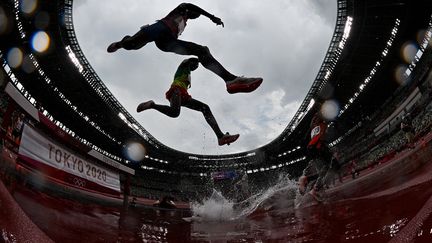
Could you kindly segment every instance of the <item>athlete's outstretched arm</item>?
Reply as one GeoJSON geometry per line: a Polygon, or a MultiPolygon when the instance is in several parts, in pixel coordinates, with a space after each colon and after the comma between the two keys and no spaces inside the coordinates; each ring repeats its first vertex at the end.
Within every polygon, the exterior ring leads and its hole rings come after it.
{"type": "Polygon", "coordinates": [[[217,25],[222,25],[223,28],[225,26],[220,18],[215,16],[211,14],[199,7],[193,4],[189,3],[183,3],[180,5],[182,5],[189,11],[191,11],[201,15],[201,14],[207,17],[213,22],[217,25]]]}

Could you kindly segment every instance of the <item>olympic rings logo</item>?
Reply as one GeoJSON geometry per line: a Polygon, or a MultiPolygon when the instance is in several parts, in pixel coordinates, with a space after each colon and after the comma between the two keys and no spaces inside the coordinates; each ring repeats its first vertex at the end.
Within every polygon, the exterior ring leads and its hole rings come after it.
{"type": "Polygon", "coordinates": [[[76,177],[73,178],[73,183],[78,186],[81,187],[85,187],[86,183],[84,180],[76,177]]]}

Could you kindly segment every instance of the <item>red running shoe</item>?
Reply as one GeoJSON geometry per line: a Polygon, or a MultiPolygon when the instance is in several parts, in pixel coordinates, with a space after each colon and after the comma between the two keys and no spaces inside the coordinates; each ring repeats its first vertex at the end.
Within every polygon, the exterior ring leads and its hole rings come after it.
{"type": "Polygon", "coordinates": [[[239,138],[240,135],[239,134],[231,135],[228,133],[226,133],[223,137],[219,138],[218,141],[219,146],[226,145],[224,144],[231,145],[229,144],[235,141],[239,138]]]}
{"type": "Polygon", "coordinates": [[[156,103],[153,100],[149,100],[151,101],[144,102],[138,105],[136,109],[138,113],[139,112],[152,108],[151,107],[152,105],[156,103]]]}
{"type": "Polygon", "coordinates": [[[232,94],[241,92],[246,93],[251,92],[258,88],[264,80],[261,78],[252,78],[238,77],[234,79],[234,80],[226,82],[226,85],[228,93],[232,94]]]}

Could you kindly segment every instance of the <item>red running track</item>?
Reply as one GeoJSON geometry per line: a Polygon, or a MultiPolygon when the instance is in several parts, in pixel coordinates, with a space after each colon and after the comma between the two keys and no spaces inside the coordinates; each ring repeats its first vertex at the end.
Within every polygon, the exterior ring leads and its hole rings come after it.
{"type": "Polygon", "coordinates": [[[390,161],[364,173],[357,179],[347,181],[326,191],[328,198],[324,203],[319,204],[309,201],[299,208],[293,207],[291,203],[279,204],[284,195],[267,199],[274,206],[268,209],[261,208],[244,218],[224,221],[205,221],[185,222],[182,217],[189,216],[186,210],[161,210],[140,206],[123,209],[121,203],[115,204],[88,202],[66,197],[59,194],[42,192],[39,187],[18,184],[7,189],[0,181],[0,228],[3,240],[7,242],[78,242],[257,242],[369,242],[432,242],[432,134],[420,141],[414,149],[400,152],[390,161]]]}

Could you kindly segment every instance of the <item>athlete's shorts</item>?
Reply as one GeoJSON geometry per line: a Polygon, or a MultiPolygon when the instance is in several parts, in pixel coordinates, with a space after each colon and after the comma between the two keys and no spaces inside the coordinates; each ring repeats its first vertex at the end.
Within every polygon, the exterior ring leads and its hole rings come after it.
{"type": "Polygon", "coordinates": [[[167,25],[161,21],[158,21],[152,24],[142,26],[137,34],[146,40],[146,42],[150,42],[158,40],[169,37],[173,37],[171,31],[167,25]]]}
{"type": "Polygon", "coordinates": [[[172,96],[175,91],[178,91],[182,102],[188,101],[193,98],[191,96],[186,89],[178,86],[173,86],[175,85],[171,86],[169,90],[165,93],[166,99],[170,100],[172,96]]]}

